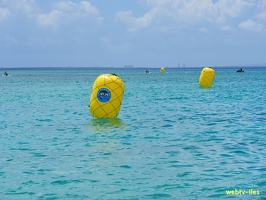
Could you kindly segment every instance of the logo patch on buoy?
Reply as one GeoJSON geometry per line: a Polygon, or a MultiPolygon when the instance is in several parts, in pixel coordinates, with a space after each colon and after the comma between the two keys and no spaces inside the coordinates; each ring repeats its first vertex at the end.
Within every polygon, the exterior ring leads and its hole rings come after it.
{"type": "Polygon", "coordinates": [[[100,102],[108,102],[111,98],[111,92],[106,88],[103,88],[99,89],[99,90],[97,94],[97,97],[100,102]]]}

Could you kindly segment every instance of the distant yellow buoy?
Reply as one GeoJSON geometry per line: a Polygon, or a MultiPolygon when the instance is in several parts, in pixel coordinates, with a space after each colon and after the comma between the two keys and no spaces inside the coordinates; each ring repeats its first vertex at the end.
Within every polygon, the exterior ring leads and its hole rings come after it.
{"type": "Polygon", "coordinates": [[[90,98],[90,102],[89,109],[91,114],[96,118],[114,118],[118,116],[121,107],[124,91],[124,83],[117,75],[113,74],[103,74],[99,76],[98,76],[94,82],[92,92],[90,98]]]}
{"type": "Polygon", "coordinates": [[[164,73],[165,72],[165,68],[162,67],[160,70],[161,73],[164,73]]]}
{"type": "Polygon", "coordinates": [[[204,88],[208,88],[213,86],[212,85],[215,75],[215,71],[212,68],[208,67],[206,67],[202,69],[199,80],[199,85],[204,88]]]}

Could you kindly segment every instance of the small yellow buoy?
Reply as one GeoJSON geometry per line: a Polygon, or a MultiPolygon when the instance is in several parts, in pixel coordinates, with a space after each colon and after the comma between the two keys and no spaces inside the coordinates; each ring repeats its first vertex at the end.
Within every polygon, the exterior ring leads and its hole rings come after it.
{"type": "Polygon", "coordinates": [[[124,91],[124,83],[117,75],[113,74],[103,74],[99,76],[98,76],[93,85],[92,94],[91,92],[89,109],[91,114],[96,118],[114,118],[118,116],[121,107],[124,91]]]}
{"type": "Polygon", "coordinates": [[[199,85],[204,88],[207,88],[212,87],[213,79],[214,81],[215,72],[212,68],[208,67],[206,67],[202,69],[199,80],[199,85]]]}
{"type": "Polygon", "coordinates": [[[165,68],[162,67],[160,70],[161,73],[164,73],[165,72],[165,68]]]}

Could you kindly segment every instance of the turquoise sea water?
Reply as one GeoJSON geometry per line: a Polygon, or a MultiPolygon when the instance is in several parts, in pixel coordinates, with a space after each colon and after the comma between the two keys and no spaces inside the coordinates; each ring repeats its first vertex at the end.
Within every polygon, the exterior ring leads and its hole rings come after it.
{"type": "Polygon", "coordinates": [[[246,69],[244,73],[236,73],[234,69],[215,69],[216,74],[212,89],[199,88],[198,81],[201,69],[167,69],[162,75],[158,69],[151,69],[152,74],[145,74],[145,69],[93,69],[49,70],[34,69],[8,70],[10,77],[0,77],[1,94],[0,101],[0,199],[106,199],[228,199],[266,199],[266,68],[246,69]],[[115,73],[125,82],[125,92],[121,110],[117,119],[93,119],[88,110],[88,105],[93,83],[98,75],[105,73],[115,73]],[[244,194],[226,194],[227,190],[244,191],[244,194]]]}

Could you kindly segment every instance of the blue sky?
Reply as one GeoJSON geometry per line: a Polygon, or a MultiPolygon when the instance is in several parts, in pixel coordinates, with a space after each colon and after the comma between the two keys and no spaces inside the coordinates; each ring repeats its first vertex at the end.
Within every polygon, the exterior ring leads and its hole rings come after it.
{"type": "Polygon", "coordinates": [[[0,0],[0,67],[65,67],[69,66],[76,67],[122,67],[126,65],[133,65],[137,67],[174,67],[186,65],[186,67],[219,66],[266,64],[266,0],[115,0],[111,1],[103,0],[87,0],[82,1],[74,0],[0,0]]]}

